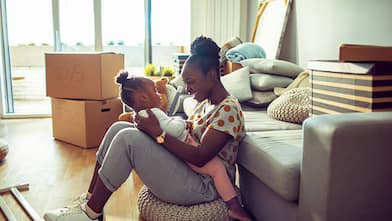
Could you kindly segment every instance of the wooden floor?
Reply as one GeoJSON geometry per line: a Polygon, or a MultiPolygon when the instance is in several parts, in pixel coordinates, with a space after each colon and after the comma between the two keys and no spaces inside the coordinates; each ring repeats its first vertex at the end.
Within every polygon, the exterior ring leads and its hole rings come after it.
{"type": "MultiPolygon", "coordinates": [[[[0,188],[15,184],[26,183],[30,183],[30,189],[21,193],[41,217],[48,210],[64,206],[68,204],[75,198],[87,190],[95,162],[95,154],[97,149],[84,149],[52,139],[52,133],[51,118],[38,119],[0,120],[0,137],[7,140],[10,149],[7,157],[0,165],[0,188]]],[[[119,190],[113,194],[105,208],[106,221],[140,220],[136,202],[137,198],[137,193],[143,184],[137,176],[132,174],[119,190]]],[[[10,193],[1,195],[16,216],[19,221],[30,220],[17,203],[10,193]]],[[[3,214],[0,213],[0,220],[6,220],[3,214]]]]}

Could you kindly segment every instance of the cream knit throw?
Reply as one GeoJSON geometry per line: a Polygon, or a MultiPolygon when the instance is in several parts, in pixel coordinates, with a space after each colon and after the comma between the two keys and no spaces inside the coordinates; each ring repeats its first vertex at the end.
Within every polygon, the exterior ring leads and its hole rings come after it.
{"type": "Polygon", "coordinates": [[[301,72],[294,80],[294,81],[285,88],[277,87],[274,88],[274,93],[279,96],[288,91],[294,88],[307,87],[309,87],[309,71],[303,71],[305,72],[301,72]]]}

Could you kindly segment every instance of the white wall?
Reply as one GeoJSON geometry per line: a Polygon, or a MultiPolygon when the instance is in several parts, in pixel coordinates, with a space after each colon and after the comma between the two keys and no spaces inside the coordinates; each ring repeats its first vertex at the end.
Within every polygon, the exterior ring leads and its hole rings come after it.
{"type": "MultiPolygon", "coordinates": [[[[283,44],[280,58],[294,62],[304,67],[307,67],[307,61],[313,59],[338,59],[339,46],[344,43],[353,43],[392,46],[392,0],[306,0],[293,0],[292,10],[288,22],[283,44]]],[[[249,7],[248,14],[257,12],[257,7],[249,7]]],[[[249,0],[249,5],[257,5],[257,0],[249,0]]],[[[254,18],[250,18],[248,25],[253,27],[254,18]]],[[[248,29],[248,35],[249,37],[253,29],[248,29]]]]}

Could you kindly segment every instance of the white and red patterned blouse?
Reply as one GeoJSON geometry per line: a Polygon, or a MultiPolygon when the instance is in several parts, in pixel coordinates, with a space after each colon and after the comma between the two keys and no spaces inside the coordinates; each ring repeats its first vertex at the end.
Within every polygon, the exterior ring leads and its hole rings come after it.
{"type": "Polygon", "coordinates": [[[234,183],[235,171],[235,162],[236,162],[239,144],[245,135],[245,128],[243,115],[240,104],[237,99],[231,96],[227,96],[219,105],[210,105],[207,100],[205,100],[196,105],[195,109],[192,115],[187,119],[193,123],[192,136],[200,142],[202,141],[204,134],[207,128],[211,128],[228,134],[232,137],[221,150],[218,155],[223,162],[231,179],[234,183]]]}

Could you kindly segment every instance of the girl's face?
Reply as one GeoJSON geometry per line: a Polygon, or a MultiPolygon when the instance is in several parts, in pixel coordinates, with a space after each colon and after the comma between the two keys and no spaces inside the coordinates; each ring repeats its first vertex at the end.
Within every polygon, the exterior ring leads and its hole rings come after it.
{"type": "Polygon", "coordinates": [[[139,106],[143,108],[143,109],[148,108],[159,108],[160,106],[161,99],[160,95],[157,90],[155,83],[155,82],[150,79],[147,78],[143,80],[144,86],[144,87],[141,92],[143,97],[144,96],[145,96],[145,100],[144,98],[140,103],[139,106]]]}
{"type": "Polygon", "coordinates": [[[197,66],[190,64],[185,63],[184,68],[183,66],[182,76],[184,81],[186,85],[186,92],[192,95],[194,99],[200,102],[208,98],[209,98],[212,85],[211,81],[197,66]]]}

